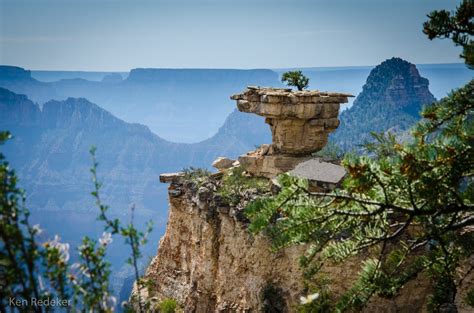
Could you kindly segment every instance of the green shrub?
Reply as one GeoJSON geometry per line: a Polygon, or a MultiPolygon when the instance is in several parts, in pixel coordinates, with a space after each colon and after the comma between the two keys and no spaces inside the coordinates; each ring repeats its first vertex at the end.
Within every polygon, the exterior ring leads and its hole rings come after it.
{"type": "Polygon", "coordinates": [[[184,179],[188,181],[192,181],[194,183],[199,186],[208,178],[211,173],[209,170],[203,168],[199,168],[189,167],[190,168],[185,168],[182,170],[184,174],[184,179]]]}
{"type": "Polygon", "coordinates": [[[177,302],[175,299],[167,298],[160,302],[158,306],[159,308],[159,312],[162,313],[175,313],[178,306],[177,302]]]}
{"type": "Polygon", "coordinates": [[[245,175],[245,169],[241,166],[227,170],[222,179],[221,185],[219,187],[217,192],[227,204],[232,205],[237,205],[241,200],[244,194],[244,192],[250,189],[254,189],[258,193],[263,193],[268,192],[270,188],[270,184],[268,179],[257,177],[252,177],[245,175]]]}
{"type": "Polygon", "coordinates": [[[474,307],[474,288],[471,288],[467,293],[464,300],[465,300],[466,303],[471,306],[474,307]]]}

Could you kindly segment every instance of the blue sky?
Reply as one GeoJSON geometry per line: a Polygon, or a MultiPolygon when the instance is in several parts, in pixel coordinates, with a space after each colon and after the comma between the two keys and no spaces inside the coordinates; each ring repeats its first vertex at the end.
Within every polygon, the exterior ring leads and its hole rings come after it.
{"type": "Polygon", "coordinates": [[[0,0],[0,63],[25,67],[30,69],[65,70],[126,71],[138,67],[195,68],[263,68],[373,65],[393,56],[402,57],[413,63],[449,63],[460,62],[459,56],[460,50],[447,40],[429,41],[421,31],[427,13],[435,9],[454,9],[459,1],[434,0],[210,0],[0,0]]]}

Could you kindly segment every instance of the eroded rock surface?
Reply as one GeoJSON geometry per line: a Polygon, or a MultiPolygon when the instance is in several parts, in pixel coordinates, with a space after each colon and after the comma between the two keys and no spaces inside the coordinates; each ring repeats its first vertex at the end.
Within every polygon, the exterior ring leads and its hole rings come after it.
{"type": "Polygon", "coordinates": [[[338,116],[341,103],[346,103],[350,94],[315,91],[311,90],[294,91],[290,89],[253,87],[249,86],[245,92],[234,95],[230,98],[237,100],[237,106],[240,111],[260,115],[266,117],[265,122],[270,125],[272,133],[272,145],[276,153],[299,155],[306,155],[320,150],[326,145],[328,135],[338,127],[339,123],[338,116]]]}
{"type": "MultiPolygon", "coordinates": [[[[170,209],[166,233],[160,242],[157,256],[153,259],[147,270],[146,277],[152,281],[152,287],[149,294],[144,291],[143,296],[155,304],[166,298],[176,299],[185,312],[207,313],[212,312],[262,312],[264,303],[279,305],[280,312],[296,312],[302,295],[307,294],[303,284],[302,271],[299,266],[299,258],[306,246],[296,246],[276,252],[271,252],[268,238],[263,235],[252,236],[248,230],[248,225],[242,211],[246,203],[258,195],[249,191],[239,206],[230,206],[222,203],[216,191],[220,183],[219,179],[211,179],[200,186],[187,181],[175,182],[170,185],[170,209]],[[264,299],[264,290],[270,286],[278,291],[277,299],[264,299]]],[[[410,282],[393,298],[373,298],[363,312],[391,313],[404,312],[426,312],[426,305],[430,291],[428,278],[421,274],[416,279],[410,282]]],[[[342,264],[328,264],[321,270],[331,282],[331,291],[335,299],[343,294],[355,280],[365,256],[348,260],[342,264]]],[[[464,280],[457,297],[458,312],[469,312],[469,307],[461,302],[474,278],[472,270],[464,280]]],[[[467,263],[463,271],[468,272],[469,267],[467,263]]]]}

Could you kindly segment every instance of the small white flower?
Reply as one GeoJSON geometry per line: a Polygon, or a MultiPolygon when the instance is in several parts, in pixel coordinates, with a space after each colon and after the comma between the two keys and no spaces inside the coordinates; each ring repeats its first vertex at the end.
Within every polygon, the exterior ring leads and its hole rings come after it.
{"type": "Polygon", "coordinates": [[[67,243],[61,243],[60,241],[60,237],[57,235],[55,235],[54,239],[51,241],[49,241],[49,245],[53,248],[55,248],[59,251],[60,255],[64,262],[68,262],[69,258],[70,258],[69,251],[70,245],[67,243]]]}
{"type": "Polygon", "coordinates": [[[32,229],[34,233],[34,234],[39,235],[44,231],[41,229],[39,224],[34,224],[36,225],[33,225],[32,229]]]}
{"type": "Polygon", "coordinates": [[[305,296],[301,296],[300,299],[300,303],[304,305],[304,304],[308,304],[311,303],[318,298],[319,298],[319,293],[315,293],[305,296]]]}
{"type": "Polygon", "coordinates": [[[112,234],[109,232],[103,232],[102,236],[99,240],[99,242],[102,246],[106,246],[112,242],[112,234]]]}

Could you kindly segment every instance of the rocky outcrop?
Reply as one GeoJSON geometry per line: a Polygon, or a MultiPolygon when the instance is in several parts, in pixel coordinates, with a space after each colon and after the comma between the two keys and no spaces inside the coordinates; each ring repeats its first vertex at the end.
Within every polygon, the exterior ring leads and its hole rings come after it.
{"type": "MultiPolygon", "coordinates": [[[[152,286],[148,291],[144,291],[142,299],[149,300],[153,304],[167,298],[175,299],[186,312],[206,313],[211,312],[263,312],[265,307],[274,308],[265,312],[296,312],[302,296],[307,292],[303,284],[302,271],[299,265],[299,258],[306,246],[296,246],[275,252],[270,249],[269,239],[261,234],[254,236],[247,230],[247,222],[242,210],[246,203],[258,195],[250,190],[239,205],[231,206],[223,204],[217,192],[222,180],[218,177],[211,177],[203,183],[197,184],[185,179],[175,180],[169,187],[170,208],[166,232],[160,241],[158,253],[149,266],[146,275],[152,286]],[[270,287],[274,296],[266,292],[270,287]]],[[[363,312],[391,313],[402,312],[426,312],[426,304],[431,291],[428,287],[430,280],[421,273],[417,278],[409,283],[393,298],[373,298],[363,312]]],[[[334,297],[339,297],[348,289],[355,280],[362,261],[366,256],[349,260],[342,264],[328,264],[320,271],[331,281],[331,291],[334,297]]],[[[462,301],[468,287],[472,285],[474,275],[472,271],[468,275],[462,274],[464,278],[457,297],[458,312],[469,312],[469,308],[462,301]]],[[[464,273],[468,271],[469,264],[459,271],[464,273]]]]}
{"type": "Polygon", "coordinates": [[[265,122],[270,125],[272,136],[272,144],[264,145],[257,149],[239,157],[239,162],[245,167],[247,171],[257,176],[262,176],[271,178],[281,173],[292,170],[298,164],[311,159],[311,154],[322,149],[327,143],[329,133],[335,130],[339,124],[338,116],[340,104],[346,102],[350,94],[314,91],[295,91],[291,89],[275,88],[265,88],[249,86],[245,92],[234,95],[230,98],[237,100],[237,106],[240,111],[259,115],[265,117],[265,122]]]}
{"type": "MultiPolygon", "coordinates": [[[[312,159],[311,153],[320,150],[326,143],[328,134],[338,126],[339,103],[347,102],[347,94],[312,91],[293,91],[286,89],[248,87],[245,92],[232,97],[237,103],[239,110],[264,116],[272,131],[272,144],[266,144],[254,151],[240,157],[238,162],[221,156],[212,165],[221,171],[202,183],[197,183],[191,178],[179,173],[160,174],[160,181],[169,182],[170,212],[166,233],[160,242],[158,254],[149,266],[146,276],[151,282],[156,283],[150,294],[144,294],[143,299],[159,301],[165,298],[174,298],[189,312],[248,312],[262,310],[264,306],[274,308],[270,311],[283,312],[294,311],[304,290],[298,258],[305,251],[303,246],[289,248],[276,253],[271,251],[268,239],[263,235],[254,236],[247,231],[247,220],[243,212],[247,202],[258,196],[253,189],[245,190],[238,204],[229,205],[217,191],[225,182],[220,178],[233,167],[242,167],[250,175],[272,178],[280,173],[292,170],[299,164],[312,159]],[[267,295],[270,288],[273,296],[267,295]]],[[[316,172],[308,171],[310,180],[317,176],[322,182],[337,184],[346,173],[341,166],[318,160],[317,164],[320,168],[313,167],[313,163],[302,164],[303,172],[308,167],[316,172]],[[330,168],[326,176],[321,171],[330,168]]],[[[301,167],[294,170],[297,176],[301,167]]]]}
{"type": "MultiPolygon", "coordinates": [[[[280,187],[272,180],[278,173],[290,171],[294,175],[307,178],[316,189],[333,189],[343,178],[346,172],[337,162],[329,163],[312,157],[310,153],[322,148],[320,141],[325,141],[329,132],[336,127],[331,121],[336,120],[340,102],[346,101],[349,95],[308,91],[298,92],[282,89],[250,87],[245,93],[233,96],[240,110],[265,116],[272,129],[272,144],[267,144],[239,158],[238,162],[223,158],[216,159],[214,165],[221,171],[206,178],[194,176],[191,172],[162,174],[159,180],[171,183],[169,189],[170,208],[166,232],[159,245],[158,253],[147,269],[146,278],[152,287],[142,291],[141,299],[151,304],[151,310],[163,299],[174,298],[186,312],[297,312],[301,297],[307,293],[298,260],[308,247],[303,245],[293,246],[275,252],[271,250],[269,239],[263,234],[254,235],[249,232],[245,209],[248,203],[258,197],[277,192],[280,187]],[[238,189],[238,201],[230,202],[224,192],[232,179],[240,186],[247,186],[241,179],[264,179],[269,187],[263,189],[251,188],[242,191],[234,186],[230,190],[238,189]],[[235,178],[237,169],[244,173],[243,177],[235,178]],[[308,130],[318,126],[318,131],[308,130]],[[320,121],[316,126],[312,120],[320,121]]],[[[403,287],[394,298],[373,297],[362,312],[424,312],[430,291],[428,278],[421,273],[403,287]]],[[[340,264],[325,263],[319,271],[330,283],[331,295],[336,299],[348,291],[357,278],[362,262],[371,256],[368,250],[365,255],[360,255],[340,264]]],[[[474,274],[470,273],[470,281],[474,274]]]]}
{"type": "Polygon", "coordinates": [[[271,252],[268,240],[262,236],[252,236],[248,231],[241,213],[236,207],[219,206],[213,185],[219,183],[214,181],[198,188],[191,183],[173,183],[170,187],[170,209],[166,233],[161,240],[158,254],[153,260],[147,270],[147,278],[153,282],[154,287],[147,298],[156,298],[156,301],[166,298],[176,299],[186,312],[244,312],[257,311],[263,304],[262,291],[269,285],[277,286],[287,306],[297,303],[303,286],[301,280],[295,278],[301,275],[298,263],[298,256],[303,251],[298,247],[275,253],[271,252]]]}
{"type": "Polygon", "coordinates": [[[232,167],[235,161],[235,160],[230,159],[225,157],[218,157],[212,164],[213,167],[221,171],[225,170],[232,167]]]}
{"type": "Polygon", "coordinates": [[[299,155],[307,155],[320,150],[326,145],[328,134],[336,129],[339,125],[338,116],[340,104],[348,102],[347,98],[353,96],[348,94],[313,91],[292,91],[292,89],[270,88],[250,87],[243,93],[230,97],[237,101],[237,106],[240,111],[255,114],[266,117],[265,122],[270,125],[272,132],[272,147],[275,152],[284,154],[299,155]]]}

